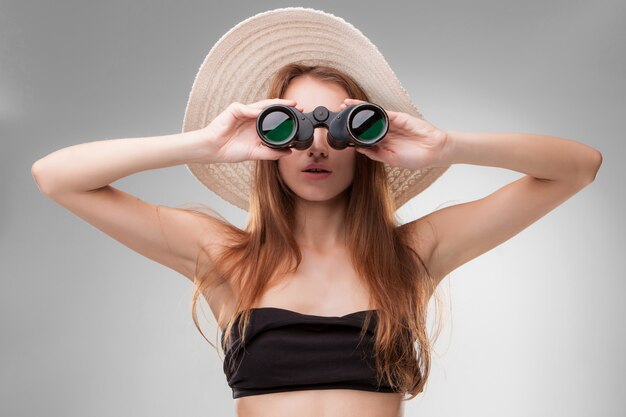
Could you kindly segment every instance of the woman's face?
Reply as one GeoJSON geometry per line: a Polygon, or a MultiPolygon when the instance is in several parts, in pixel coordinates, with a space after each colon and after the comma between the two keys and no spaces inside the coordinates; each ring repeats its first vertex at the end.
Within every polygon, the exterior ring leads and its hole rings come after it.
{"type": "MultiPolygon", "coordinates": [[[[314,136],[312,144],[308,149],[300,150],[293,149],[292,154],[278,159],[278,169],[283,180],[296,195],[305,200],[312,201],[327,201],[335,198],[348,188],[353,181],[355,161],[356,157],[354,147],[347,147],[341,150],[336,150],[328,144],[326,135],[328,130],[324,127],[314,128],[314,136]],[[332,173],[325,178],[311,178],[304,171],[308,165],[314,163],[321,164],[327,167],[332,173]]],[[[311,112],[318,106],[324,106],[332,112],[339,112],[344,99],[348,97],[347,93],[342,87],[330,82],[323,82],[306,75],[294,78],[290,83],[283,98],[295,100],[303,108],[305,113],[311,112]]]]}

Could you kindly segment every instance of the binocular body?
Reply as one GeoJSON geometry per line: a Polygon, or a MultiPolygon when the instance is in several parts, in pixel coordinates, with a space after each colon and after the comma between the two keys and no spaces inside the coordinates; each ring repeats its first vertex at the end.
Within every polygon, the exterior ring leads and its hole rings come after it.
{"type": "Polygon", "coordinates": [[[371,147],[384,138],[389,128],[389,122],[388,115],[382,107],[373,103],[360,103],[355,105],[351,105],[339,112],[333,112],[322,106],[318,106],[312,112],[304,113],[293,107],[279,104],[268,106],[257,116],[256,125],[257,133],[264,144],[270,148],[277,149],[294,148],[300,150],[309,148],[313,141],[313,132],[316,127],[324,127],[328,128],[327,141],[331,147],[339,150],[351,146],[371,147]]]}

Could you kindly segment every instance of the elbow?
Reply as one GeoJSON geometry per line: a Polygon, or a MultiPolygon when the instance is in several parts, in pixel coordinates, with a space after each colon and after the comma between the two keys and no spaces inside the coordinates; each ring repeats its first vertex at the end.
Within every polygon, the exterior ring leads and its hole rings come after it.
{"type": "Polygon", "coordinates": [[[42,177],[43,177],[40,160],[37,160],[31,167],[31,174],[39,190],[42,194],[49,195],[51,191],[44,181],[42,177]]]}
{"type": "Polygon", "coordinates": [[[603,159],[602,154],[595,149],[589,152],[589,160],[584,164],[584,168],[580,169],[582,181],[585,185],[595,181],[598,172],[602,163],[603,159]]]}
{"type": "Polygon", "coordinates": [[[590,165],[590,171],[588,180],[591,182],[595,181],[598,172],[603,161],[603,157],[600,151],[596,150],[595,149],[592,153],[592,161],[590,165]]]}

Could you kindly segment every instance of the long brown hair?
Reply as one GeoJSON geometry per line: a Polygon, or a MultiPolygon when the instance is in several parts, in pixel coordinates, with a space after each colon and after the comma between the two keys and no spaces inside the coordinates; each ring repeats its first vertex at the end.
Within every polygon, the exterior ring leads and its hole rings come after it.
{"type": "MultiPolygon", "coordinates": [[[[384,379],[398,391],[411,394],[407,401],[423,391],[430,370],[432,343],[439,336],[440,326],[431,342],[428,335],[426,320],[429,300],[435,292],[436,284],[419,254],[408,244],[417,237],[408,235],[406,228],[400,228],[383,164],[357,152],[354,179],[346,193],[347,205],[345,224],[347,232],[348,252],[356,272],[369,287],[371,300],[378,310],[378,324],[376,328],[375,353],[378,383],[384,379]]],[[[226,284],[238,289],[233,313],[225,320],[223,307],[218,313],[218,321],[228,323],[224,330],[221,348],[225,352],[236,316],[240,314],[239,334],[245,336],[251,308],[266,290],[279,282],[282,276],[296,271],[303,257],[292,233],[295,222],[294,194],[280,178],[277,160],[258,160],[256,164],[251,191],[248,222],[244,230],[239,229],[209,208],[211,215],[195,209],[185,209],[221,221],[227,233],[227,241],[219,244],[220,250],[214,252],[205,247],[197,258],[191,309],[195,325],[209,343],[215,347],[204,335],[198,323],[196,311],[198,297],[202,293],[208,301],[218,287],[226,284]],[[206,255],[206,261],[200,262],[200,254],[206,255]]],[[[271,79],[266,98],[282,98],[291,80],[299,76],[306,75],[341,86],[351,98],[369,101],[369,97],[353,79],[335,68],[291,63],[278,70],[271,79]]],[[[372,313],[368,312],[364,321],[362,335],[367,327],[372,313]]]]}

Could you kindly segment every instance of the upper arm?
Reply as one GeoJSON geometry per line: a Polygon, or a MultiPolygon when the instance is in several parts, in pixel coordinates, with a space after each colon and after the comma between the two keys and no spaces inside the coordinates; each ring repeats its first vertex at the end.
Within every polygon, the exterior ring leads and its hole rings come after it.
{"type": "Polygon", "coordinates": [[[136,252],[176,271],[193,281],[196,259],[200,248],[209,242],[220,242],[223,238],[223,225],[216,219],[207,218],[182,209],[150,204],[128,193],[108,185],[99,189],[83,192],[60,193],[50,196],[55,201],[90,224],[136,252]]]}
{"type": "Polygon", "coordinates": [[[582,189],[587,183],[580,183],[543,180],[527,175],[502,187],[484,198],[440,209],[408,224],[416,235],[425,234],[429,249],[423,251],[428,254],[427,265],[433,276],[439,281],[452,271],[460,266],[508,240],[548,213],[582,189]]]}

